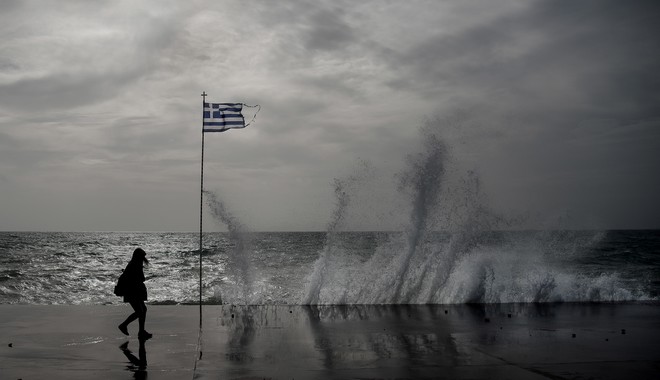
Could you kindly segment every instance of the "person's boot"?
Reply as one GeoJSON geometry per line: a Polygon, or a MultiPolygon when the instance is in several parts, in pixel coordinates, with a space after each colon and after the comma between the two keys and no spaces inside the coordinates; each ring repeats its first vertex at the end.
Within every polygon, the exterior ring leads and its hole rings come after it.
{"type": "Polygon", "coordinates": [[[120,331],[124,334],[128,336],[129,334],[128,329],[127,331],[127,326],[122,323],[118,327],[120,331]]]}

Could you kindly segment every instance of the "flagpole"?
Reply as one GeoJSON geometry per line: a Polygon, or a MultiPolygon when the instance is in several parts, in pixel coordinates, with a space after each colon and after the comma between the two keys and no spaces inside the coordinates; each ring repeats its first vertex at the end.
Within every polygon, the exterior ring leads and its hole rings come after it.
{"type": "Polygon", "coordinates": [[[204,161],[204,109],[206,95],[205,90],[201,95],[203,99],[202,104],[202,116],[201,159],[200,188],[200,207],[199,222],[200,226],[199,235],[199,326],[201,331],[202,325],[202,292],[203,288],[202,277],[202,260],[203,238],[203,189],[204,167],[203,163],[204,161]]]}

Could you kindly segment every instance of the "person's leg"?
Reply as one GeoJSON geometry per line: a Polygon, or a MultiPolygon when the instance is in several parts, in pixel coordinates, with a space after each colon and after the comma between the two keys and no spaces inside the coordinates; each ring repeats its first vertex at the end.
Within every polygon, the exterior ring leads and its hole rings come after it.
{"type": "Polygon", "coordinates": [[[139,329],[140,333],[145,331],[145,325],[147,308],[143,301],[140,301],[139,308],[140,306],[139,323],[139,329]]]}
{"type": "Polygon", "coordinates": [[[131,301],[129,302],[134,311],[132,314],[127,317],[127,319],[118,326],[121,332],[125,334],[125,335],[129,335],[127,329],[128,324],[129,324],[133,321],[139,318],[141,313],[141,308],[139,304],[140,303],[135,301],[131,301]]]}
{"type": "Polygon", "coordinates": [[[144,328],[146,319],[146,314],[147,308],[143,301],[139,301],[136,307],[138,311],[139,323],[139,330],[138,337],[141,339],[148,339],[152,337],[152,334],[148,333],[144,328]]]}

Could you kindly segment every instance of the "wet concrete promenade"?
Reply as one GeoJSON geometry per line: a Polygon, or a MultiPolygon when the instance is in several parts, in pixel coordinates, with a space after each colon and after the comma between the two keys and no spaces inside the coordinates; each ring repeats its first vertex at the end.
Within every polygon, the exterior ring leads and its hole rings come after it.
{"type": "Polygon", "coordinates": [[[115,326],[131,312],[129,306],[52,306],[0,305],[0,379],[264,379],[582,379],[652,378],[660,369],[660,304],[505,304],[501,305],[341,306],[203,306],[203,333],[199,333],[198,306],[149,306],[147,328],[155,336],[146,342],[138,342],[135,323],[129,327],[130,337],[123,336],[115,326]]]}

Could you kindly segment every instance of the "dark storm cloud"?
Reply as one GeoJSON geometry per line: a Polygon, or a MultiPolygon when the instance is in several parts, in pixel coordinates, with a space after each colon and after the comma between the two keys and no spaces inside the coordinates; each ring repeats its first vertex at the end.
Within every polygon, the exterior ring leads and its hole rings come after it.
{"type": "Polygon", "coordinates": [[[478,138],[485,141],[479,147],[495,146],[503,151],[495,161],[508,162],[498,166],[492,163],[481,164],[490,183],[499,183],[505,188],[525,177],[530,184],[528,190],[535,203],[546,210],[563,206],[578,213],[600,215],[614,224],[633,225],[635,220],[652,221],[660,210],[652,192],[660,190],[660,139],[660,71],[660,38],[660,25],[654,18],[660,11],[660,5],[653,1],[620,2],[616,1],[542,1],[520,11],[451,35],[432,36],[400,54],[382,55],[392,69],[399,69],[403,76],[390,83],[392,87],[425,94],[434,97],[449,93],[454,99],[453,104],[475,105],[473,112],[496,115],[483,123],[501,126],[500,139],[478,138]]]}
{"type": "Polygon", "coordinates": [[[49,77],[24,79],[0,87],[0,101],[5,106],[22,109],[29,109],[38,103],[41,109],[56,108],[67,108],[86,105],[115,97],[123,88],[141,75],[138,71],[121,75],[111,75],[104,73],[82,75],[58,74],[49,77]]]}
{"type": "Polygon", "coordinates": [[[8,13],[20,8],[21,4],[22,6],[22,1],[20,0],[8,0],[0,2],[0,10],[4,13],[8,13]]]}
{"type": "Polygon", "coordinates": [[[357,36],[349,24],[342,19],[344,12],[338,9],[332,10],[324,9],[313,14],[308,21],[306,27],[308,31],[304,42],[306,49],[311,51],[318,50],[338,50],[346,48],[357,36]]]}
{"type": "MultiPolygon", "coordinates": [[[[316,75],[322,75],[324,71],[322,61],[329,60],[340,63],[343,56],[347,59],[355,54],[363,41],[364,30],[359,30],[348,21],[349,16],[346,11],[350,4],[342,6],[342,2],[324,3],[305,3],[284,1],[275,6],[264,6],[259,13],[259,23],[265,28],[265,32],[271,34],[275,32],[276,37],[270,41],[272,54],[269,61],[269,68],[287,72],[311,68],[315,66],[319,70],[316,75]]],[[[362,52],[368,55],[370,52],[362,52]]]]}
{"type": "Polygon", "coordinates": [[[361,94],[359,87],[356,87],[354,83],[351,83],[351,79],[345,75],[339,74],[330,74],[332,75],[318,76],[314,76],[302,75],[297,78],[293,79],[293,83],[298,83],[312,91],[315,90],[325,94],[331,93],[333,95],[356,97],[361,94]]]}
{"type": "Polygon", "coordinates": [[[11,61],[6,57],[2,58],[0,58],[0,72],[10,73],[11,72],[15,72],[21,69],[18,65],[11,61]]]}
{"type": "Polygon", "coordinates": [[[41,150],[33,149],[25,149],[25,143],[9,134],[0,131],[0,162],[2,162],[2,167],[6,169],[10,168],[14,168],[18,169],[23,168],[31,168],[36,164],[49,159],[50,155],[41,150]]]}
{"type": "Polygon", "coordinates": [[[142,12],[129,13],[127,17],[135,19],[136,23],[132,32],[126,32],[119,17],[125,10],[113,10],[103,6],[96,7],[84,2],[63,3],[61,8],[49,9],[29,2],[15,9],[16,16],[11,20],[5,15],[6,24],[3,33],[15,38],[19,42],[9,46],[9,50],[19,57],[11,59],[5,58],[0,59],[0,71],[16,73],[16,79],[0,84],[0,106],[15,109],[32,109],[36,103],[42,109],[64,109],[92,104],[114,98],[145,76],[157,69],[162,52],[170,46],[178,35],[179,24],[174,20],[142,12]],[[39,20],[43,18],[45,24],[32,23],[29,27],[15,21],[32,14],[39,20]],[[53,26],[48,23],[61,18],[70,22],[60,22],[53,26]],[[89,11],[93,16],[75,18],[89,11]],[[49,69],[34,69],[39,66],[49,69]]]}
{"type": "Polygon", "coordinates": [[[656,114],[660,85],[660,75],[656,72],[660,62],[660,41],[655,36],[660,34],[660,26],[652,17],[660,8],[654,1],[627,2],[609,1],[545,1],[518,13],[500,18],[493,23],[479,26],[458,35],[433,37],[412,48],[391,62],[393,66],[407,70],[404,80],[409,88],[435,94],[445,85],[463,91],[467,88],[486,97],[504,90],[507,102],[519,102],[521,111],[540,109],[546,111],[582,112],[600,116],[629,114],[644,118],[656,114]]]}

